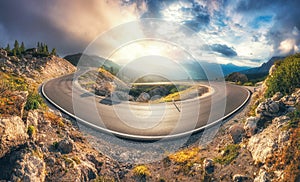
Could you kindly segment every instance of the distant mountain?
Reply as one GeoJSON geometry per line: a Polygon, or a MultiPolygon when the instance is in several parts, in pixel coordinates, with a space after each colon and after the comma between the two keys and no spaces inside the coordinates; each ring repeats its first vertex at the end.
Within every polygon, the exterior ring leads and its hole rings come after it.
{"type": "Polygon", "coordinates": [[[119,71],[120,67],[121,66],[117,64],[110,60],[108,60],[98,56],[82,54],[83,53],[77,53],[79,54],[68,55],[63,58],[69,61],[69,62],[75,66],[77,66],[80,60],[80,65],[78,66],[89,67],[99,67],[103,66],[106,70],[112,73],[116,73],[119,71]]]}
{"type": "Polygon", "coordinates": [[[227,64],[222,64],[220,65],[223,71],[223,73],[225,76],[231,74],[229,73],[238,72],[242,72],[240,71],[251,69],[251,67],[243,66],[238,66],[231,63],[227,64]]]}
{"type": "Polygon", "coordinates": [[[263,74],[268,75],[269,70],[271,67],[276,61],[284,59],[284,57],[272,57],[270,60],[258,67],[252,68],[242,71],[239,71],[242,73],[247,75],[258,74],[263,74]]]}
{"type": "Polygon", "coordinates": [[[206,79],[204,78],[208,75],[205,74],[210,74],[209,77],[214,78],[214,76],[217,78],[223,77],[228,75],[234,72],[238,72],[243,70],[250,69],[250,67],[244,66],[239,66],[229,63],[231,64],[224,64],[212,63],[204,62],[200,63],[196,62],[188,62],[184,64],[184,67],[188,69],[194,76],[197,73],[196,79],[197,77],[206,79]]]}

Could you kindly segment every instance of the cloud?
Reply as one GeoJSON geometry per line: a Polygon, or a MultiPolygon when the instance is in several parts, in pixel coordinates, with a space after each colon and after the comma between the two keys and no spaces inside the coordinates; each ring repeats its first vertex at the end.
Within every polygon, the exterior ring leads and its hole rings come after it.
{"type": "Polygon", "coordinates": [[[145,7],[142,1],[138,3],[134,2],[128,4],[117,1],[104,1],[92,0],[88,2],[79,0],[70,1],[66,0],[40,1],[31,0],[25,1],[12,0],[1,2],[0,21],[0,25],[3,24],[4,30],[0,28],[0,31],[5,32],[7,38],[2,43],[11,43],[16,39],[23,41],[29,46],[35,46],[37,41],[41,41],[46,42],[49,46],[58,48],[59,52],[63,54],[78,52],[82,52],[89,43],[98,36],[111,28],[123,23],[133,21],[138,19],[140,14],[145,7]]]}
{"type": "Polygon", "coordinates": [[[226,45],[218,44],[214,44],[209,47],[213,50],[211,51],[213,51],[221,54],[227,57],[233,57],[237,56],[237,54],[233,48],[231,48],[226,45]]]}
{"type": "Polygon", "coordinates": [[[298,51],[300,51],[294,47],[299,47],[300,43],[300,36],[297,30],[300,28],[300,19],[297,17],[300,17],[300,12],[298,8],[300,5],[300,1],[287,1],[279,0],[271,1],[267,0],[255,1],[251,1],[241,0],[238,4],[236,8],[237,11],[245,16],[254,15],[272,14],[274,15],[273,19],[273,23],[265,35],[267,40],[269,44],[273,46],[273,55],[282,55],[284,56],[288,54],[292,54],[298,51]]]}

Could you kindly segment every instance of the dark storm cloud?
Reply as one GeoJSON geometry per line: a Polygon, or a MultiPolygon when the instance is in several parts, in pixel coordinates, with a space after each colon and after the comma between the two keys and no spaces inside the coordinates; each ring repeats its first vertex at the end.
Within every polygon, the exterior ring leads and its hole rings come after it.
{"type": "Polygon", "coordinates": [[[271,1],[267,0],[253,1],[244,0],[239,2],[236,9],[239,12],[245,15],[253,14],[255,11],[255,14],[275,14],[274,19],[274,24],[269,30],[266,36],[269,42],[269,44],[273,46],[275,55],[282,55],[291,54],[300,51],[295,48],[300,46],[300,36],[297,32],[300,28],[300,13],[299,9],[300,5],[300,1],[294,1],[290,0],[286,1],[280,0],[271,1]],[[289,43],[290,49],[283,50],[284,47],[280,44],[284,41],[290,39],[289,43]]]}
{"type": "Polygon", "coordinates": [[[226,45],[218,44],[214,44],[210,46],[211,50],[215,52],[219,53],[227,57],[232,57],[237,56],[237,55],[236,51],[232,48],[231,48],[226,45]]]}
{"type": "Polygon", "coordinates": [[[24,1],[14,0],[10,0],[8,1],[1,1],[0,20],[0,26],[2,26],[2,32],[1,34],[6,36],[0,38],[1,46],[6,46],[1,44],[11,43],[11,45],[16,38],[20,41],[24,41],[27,47],[32,47],[36,45],[36,42],[41,41],[47,43],[51,47],[57,47],[60,52],[63,53],[72,52],[72,50],[81,50],[85,45],[79,42],[54,25],[47,16],[47,8],[52,5],[53,1],[42,1],[28,0],[24,1]]]}

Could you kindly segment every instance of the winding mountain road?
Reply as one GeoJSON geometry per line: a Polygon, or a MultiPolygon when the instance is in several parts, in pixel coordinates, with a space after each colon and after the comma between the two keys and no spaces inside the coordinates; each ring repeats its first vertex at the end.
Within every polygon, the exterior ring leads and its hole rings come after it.
{"type": "Polygon", "coordinates": [[[42,85],[42,93],[45,98],[61,110],[85,124],[92,127],[127,139],[144,140],[155,140],[165,138],[171,138],[183,136],[202,130],[219,122],[231,115],[243,106],[248,100],[250,96],[250,92],[245,88],[222,82],[200,83],[211,86],[214,91],[211,95],[176,103],[180,111],[180,113],[173,103],[147,104],[146,103],[126,102],[107,104],[104,99],[87,92],[75,84],[74,79],[74,74],[64,76],[54,79],[47,82],[42,85]]]}

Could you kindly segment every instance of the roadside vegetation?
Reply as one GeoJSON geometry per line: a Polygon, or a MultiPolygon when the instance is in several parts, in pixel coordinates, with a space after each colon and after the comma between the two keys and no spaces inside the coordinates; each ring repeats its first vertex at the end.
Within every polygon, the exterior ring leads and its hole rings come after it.
{"type": "Polygon", "coordinates": [[[18,92],[24,91],[28,93],[27,99],[25,107],[25,110],[38,109],[38,108],[42,109],[46,109],[46,105],[44,101],[40,95],[38,94],[37,85],[33,84],[28,84],[26,80],[20,77],[15,76],[6,73],[0,72],[0,94],[1,92],[0,99],[0,114],[5,116],[6,115],[11,115],[14,113],[19,113],[21,109],[19,105],[19,101],[20,97],[13,93],[16,91],[20,91],[18,92]]]}
{"type": "Polygon", "coordinates": [[[231,144],[229,145],[228,145],[223,149],[222,154],[221,156],[215,158],[215,161],[223,165],[227,165],[231,163],[239,154],[240,146],[237,144],[231,144]]]}
{"type": "Polygon", "coordinates": [[[280,92],[284,94],[291,94],[296,88],[300,88],[300,53],[293,55],[286,58],[282,61],[279,61],[274,64],[276,68],[272,76],[269,76],[266,81],[267,89],[265,93],[265,97],[270,97],[276,93],[276,92],[280,92]]]}

